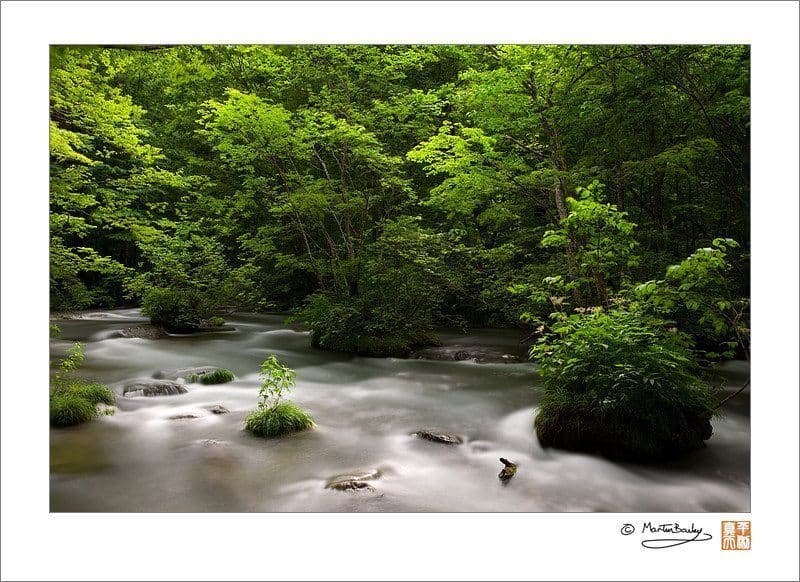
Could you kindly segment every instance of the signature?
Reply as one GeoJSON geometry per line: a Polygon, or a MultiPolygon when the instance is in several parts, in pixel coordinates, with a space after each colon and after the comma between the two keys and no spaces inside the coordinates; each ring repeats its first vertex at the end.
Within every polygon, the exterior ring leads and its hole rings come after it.
{"type": "MultiPolygon", "coordinates": [[[[642,536],[656,534],[661,534],[656,537],[641,540],[642,547],[653,549],[663,549],[677,546],[693,542],[700,542],[712,539],[712,535],[704,531],[693,523],[688,527],[683,527],[678,522],[656,524],[649,522],[643,522],[640,532],[642,536]]],[[[627,536],[635,533],[639,530],[633,524],[625,523],[620,530],[620,534],[627,536]]]]}

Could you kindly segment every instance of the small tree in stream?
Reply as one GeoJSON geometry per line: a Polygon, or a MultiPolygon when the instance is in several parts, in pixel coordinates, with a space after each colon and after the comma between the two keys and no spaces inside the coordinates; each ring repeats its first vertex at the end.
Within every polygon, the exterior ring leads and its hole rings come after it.
{"type": "Polygon", "coordinates": [[[261,374],[262,382],[259,392],[258,408],[247,416],[245,423],[245,428],[257,436],[271,437],[308,429],[313,426],[313,420],[310,415],[289,401],[282,401],[283,395],[289,393],[296,384],[296,371],[284,365],[274,355],[270,355],[261,365],[261,374]]]}

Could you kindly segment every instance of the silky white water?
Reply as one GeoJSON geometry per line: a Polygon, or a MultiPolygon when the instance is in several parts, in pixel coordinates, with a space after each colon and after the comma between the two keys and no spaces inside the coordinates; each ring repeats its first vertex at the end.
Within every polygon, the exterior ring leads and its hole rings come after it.
{"type": "MultiPolygon", "coordinates": [[[[541,387],[532,363],[500,364],[359,357],[310,349],[307,334],[288,327],[279,315],[235,314],[227,320],[237,331],[152,340],[115,337],[118,330],[147,322],[136,309],[84,312],[79,319],[58,321],[63,336],[51,341],[51,359],[59,358],[73,341],[85,342],[86,359],[80,375],[106,383],[118,393],[116,413],[77,427],[50,430],[51,511],[154,512],[442,511],[446,512],[521,511],[746,512],[750,510],[749,395],[746,391],[726,405],[723,416],[713,420],[714,433],[706,448],[669,463],[656,465],[614,463],[599,457],[541,448],[533,431],[533,419],[541,387]],[[257,402],[259,364],[272,353],[298,372],[298,384],[289,398],[311,413],[318,425],[313,430],[276,439],[257,439],[243,430],[244,418],[257,402]],[[121,398],[121,386],[133,379],[151,377],[160,370],[207,365],[231,369],[236,381],[219,385],[187,384],[188,393],[170,396],[121,398]],[[324,488],[329,477],[350,471],[379,469],[382,475],[371,483],[376,491],[336,491],[324,488]],[[429,427],[463,435],[465,444],[454,446],[421,440],[411,433],[429,427]],[[518,464],[516,476],[504,485],[498,478],[502,456],[518,464]],[[206,407],[222,404],[231,413],[214,415],[206,407]],[[192,413],[200,418],[173,420],[169,416],[192,413]]],[[[480,330],[465,335],[442,331],[442,340],[463,345],[486,345],[523,355],[518,331],[480,330]]],[[[723,367],[727,392],[735,391],[749,374],[746,363],[732,362],[723,367]]]]}

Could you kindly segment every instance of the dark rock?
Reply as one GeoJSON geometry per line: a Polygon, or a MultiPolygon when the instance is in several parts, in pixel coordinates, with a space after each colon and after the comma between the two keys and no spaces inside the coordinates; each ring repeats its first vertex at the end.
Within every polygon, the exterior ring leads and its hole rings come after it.
{"type": "Polygon", "coordinates": [[[218,404],[206,408],[214,414],[225,414],[230,412],[228,409],[218,404]]]}
{"type": "Polygon", "coordinates": [[[334,483],[329,483],[325,488],[341,491],[355,491],[362,490],[372,492],[376,491],[374,487],[365,481],[349,480],[351,481],[342,481],[334,483]]]}
{"type": "Polygon", "coordinates": [[[340,491],[365,491],[374,492],[375,488],[367,481],[378,479],[381,475],[381,471],[376,469],[374,470],[358,471],[337,475],[328,480],[325,488],[340,491]]]}
{"type": "Polygon", "coordinates": [[[170,336],[162,328],[152,325],[144,324],[125,328],[115,333],[113,337],[150,339],[153,340],[166,338],[170,336]]]}
{"type": "Polygon", "coordinates": [[[453,433],[448,432],[424,429],[413,433],[416,436],[420,438],[435,442],[452,445],[458,445],[463,443],[463,438],[453,433]]]}
{"type": "Polygon", "coordinates": [[[197,367],[189,367],[177,369],[157,371],[154,377],[159,379],[176,380],[182,378],[186,379],[193,376],[198,377],[219,369],[218,367],[210,366],[201,366],[197,367]]]}
{"type": "Polygon", "coordinates": [[[189,392],[182,384],[169,380],[140,379],[129,383],[124,386],[122,392],[123,396],[128,397],[142,396],[149,397],[183,394],[189,392]]]}
{"type": "Polygon", "coordinates": [[[173,420],[194,419],[201,418],[198,415],[190,413],[185,413],[187,414],[179,414],[170,416],[169,419],[173,420]]]}
{"type": "Polygon", "coordinates": [[[502,352],[490,347],[476,346],[447,345],[436,347],[429,347],[415,351],[410,354],[410,358],[421,359],[426,359],[442,361],[458,361],[473,360],[477,363],[517,363],[521,361],[519,357],[515,355],[502,352]]]}
{"type": "Polygon", "coordinates": [[[512,478],[516,473],[517,469],[517,465],[511,462],[504,458],[500,458],[501,463],[503,463],[504,467],[500,472],[498,476],[501,481],[506,482],[512,478]]]}
{"type": "Polygon", "coordinates": [[[662,461],[685,453],[704,448],[713,431],[709,414],[695,411],[665,411],[659,430],[655,430],[651,423],[631,414],[620,411],[616,412],[605,411],[602,415],[593,410],[580,407],[563,405],[554,410],[541,410],[535,421],[536,434],[542,446],[591,453],[597,453],[615,461],[646,462],[662,461]]]}

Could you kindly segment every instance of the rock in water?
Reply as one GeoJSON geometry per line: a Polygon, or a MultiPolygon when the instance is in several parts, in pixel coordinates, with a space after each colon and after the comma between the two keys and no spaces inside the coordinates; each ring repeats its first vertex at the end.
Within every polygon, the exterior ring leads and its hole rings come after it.
{"type": "Polygon", "coordinates": [[[123,329],[115,333],[112,337],[133,338],[150,339],[152,340],[165,338],[170,336],[161,328],[153,325],[145,324],[142,325],[134,326],[123,329]]]}
{"type": "Polygon", "coordinates": [[[124,386],[122,392],[123,396],[128,397],[142,396],[149,397],[183,394],[189,392],[183,385],[173,381],[165,380],[141,379],[129,383],[124,386]]]}
{"type": "Polygon", "coordinates": [[[464,441],[462,437],[456,434],[449,432],[440,431],[425,429],[412,433],[416,436],[420,438],[435,442],[452,445],[458,445],[463,443],[464,441]]]}
{"type": "Polygon", "coordinates": [[[429,347],[413,351],[410,355],[411,358],[420,359],[462,361],[469,360],[473,360],[477,363],[517,363],[521,361],[517,355],[506,353],[491,347],[478,346],[446,345],[445,346],[429,347]]]}
{"type": "Polygon", "coordinates": [[[501,463],[503,463],[504,467],[500,472],[498,476],[500,480],[505,483],[513,477],[516,473],[517,469],[517,465],[504,458],[500,458],[501,463]]]}
{"type": "Polygon", "coordinates": [[[326,485],[326,489],[331,489],[339,491],[365,491],[374,492],[375,488],[366,481],[377,479],[381,476],[381,470],[373,469],[375,470],[357,471],[337,475],[329,479],[326,485]]]}
{"type": "Polygon", "coordinates": [[[206,408],[214,414],[225,414],[230,412],[228,409],[218,404],[206,408]]]}
{"type": "Polygon", "coordinates": [[[168,418],[171,420],[177,420],[196,419],[201,417],[197,415],[190,413],[186,413],[182,414],[179,414],[173,415],[168,418]]]}

